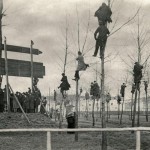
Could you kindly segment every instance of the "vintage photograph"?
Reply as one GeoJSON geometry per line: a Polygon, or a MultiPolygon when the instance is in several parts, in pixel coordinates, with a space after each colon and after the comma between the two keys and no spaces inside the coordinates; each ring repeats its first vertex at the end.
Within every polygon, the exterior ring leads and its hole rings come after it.
{"type": "Polygon", "coordinates": [[[0,150],[150,150],[150,87],[150,52],[149,48],[150,44],[150,0],[47,0],[0,0],[0,150]]]}

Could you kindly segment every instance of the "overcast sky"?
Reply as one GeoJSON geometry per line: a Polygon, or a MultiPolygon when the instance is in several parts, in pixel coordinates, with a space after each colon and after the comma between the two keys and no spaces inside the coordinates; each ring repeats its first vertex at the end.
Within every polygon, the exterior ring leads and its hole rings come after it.
{"type": "MultiPolygon", "coordinates": [[[[94,50],[95,42],[93,34],[98,26],[97,18],[93,16],[95,12],[103,2],[107,2],[107,0],[93,0],[95,1],[87,0],[29,0],[31,1],[23,0],[4,0],[4,9],[7,16],[3,18],[3,28],[3,36],[7,36],[7,43],[13,45],[26,46],[30,47],[30,40],[34,40],[34,47],[37,48],[43,52],[40,56],[34,56],[34,61],[42,62],[46,68],[46,75],[42,80],[40,78],[39,87],[43,95],[48,94],[50,86],[51,93],[60,85],[61,74],[63,71],[63,64],[65,53],[65,41],[66,19],[67,17],[68,27],[68,51],[69,51],[67,63],[66,74],[71,85],[71,89],[68,93],[74,93],[75,89],[75,83],[72,79],[77,65],[75,59],[77,55],[78,47],[78,41],[77,10],[79,15],[80,47],[82,49],[86,34],[88,19],[90,25],[87,40],[83,51],[85,54],[85,62],[90,64],[90,68],[81,73],[80,87],[84,88],[84,94],[86,90],[88,90],[92,81],[96,80],[96,61],[98,73],[100,72],[100,59],[92,57],[94,50]],[[90,21],[89,18],[89,11],[90,13],[90,21]]],[[[137,23],[138,18],[137,17],[113,35],[109,37],[107,44],[105,56],[107,57],[105,65],[106,81],[105,79],[106,89],[108,89],[112,95],[116,95],[120,86],[125,80],[126,76],[128,76],[128,81],[132,80],[132,76],[128,71],[132,72],[132,68],[135,61],[137,61],[137,47],[136,43],[137,35],[137,23]]],[[[117,29],[130,18],[134,15],[139,7],[142,6],[139,16],[141,33],[147,32],[146,38],[149,38],[149,31],[150,18],[149,20],[150,0],[113,0],[112,9],[112,18],[113,22],[108,26],[111,33],[117,29]],[[115,21],[116,25],[114,26],[115,21]]],[[[31,86],[31,82],[30,78],[9,77],[10,83],[15,91],[25,91],[31,86]]],[[[8,58],[30,60],[30,55],[24,54],[9,53],[8,58]]],[[[149,53],[148,44],[143,48],[142,59],[142,63],[144,62],[149,53]]],[[[131,87],[128,82],[127,92],[131,90],[131,87]]],[[[99,75],[97,73],[97,80],[100,84],[99,75]]]]}

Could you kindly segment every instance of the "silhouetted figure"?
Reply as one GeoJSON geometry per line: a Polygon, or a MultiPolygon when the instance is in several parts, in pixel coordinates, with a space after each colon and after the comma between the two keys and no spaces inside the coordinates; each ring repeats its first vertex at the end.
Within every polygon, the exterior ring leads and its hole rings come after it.
{"type": "Polygon", "coordinates": [[[62,73],[62,77],[60,86],[57,88],[60,88],[60,92],[61,92],[63,97],[65,98],[65,92],[69,90],[70,86],[70,85],[68,81],[67,76],[66,77],[64,73],[62,73]]]}
{"type": "Polygon", "coordinates": [[[141,65],[137,62],[136,61],[134,67],[133,71],[134,75],[133,73],[134,79],[134,81],[135,85],[140,83],[140,82],[142,78],[142,72],[143,66],[141,65]]]}
{"type": "Polygon", "coordinates": [[[124,97],[125,91],[126,86],[124,82],[121,86],[121,88],[120,93],[122,97],[124,97]]]}
{"type": "Polygon", "coordinates": [[[94,34],[94,37],[96,41],[95,50],[94,55],[92,56],[96,57],[98,52],[99,47],[100,49],[100,57],[101,59],[104,55],[104,52],[107,40],[107,35],[111,33],[109,32],[108,28],[102,23],[104,22],[99,22],[99,26],[96,30],[94,34]],[[97,36],[98,33],[98,38],[97,36]]]}
{"type": "Polygon", "coordinates": [[[102,22],[105,24],[108,22],[108,23],[112,22],[112,21],[111,17],[112,13],[111,9],[104,3],[102,3],[102,4],[97,11],[96,11],[94,16],[97,17],[99,22],[101,21],[102,22]]]}

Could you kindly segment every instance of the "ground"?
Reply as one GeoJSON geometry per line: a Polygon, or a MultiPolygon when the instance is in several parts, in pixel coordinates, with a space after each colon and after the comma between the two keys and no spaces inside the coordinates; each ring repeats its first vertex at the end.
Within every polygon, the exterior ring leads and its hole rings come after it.
{"type": "MultiPolygon", "coordinates": [[[[47,140],[46,133],[44,132],[23,132],[19,133],[0,133],[0,150],[46,150],[46,144],[47,140]]],[[[85,132],[79,133],[79,141],[77,142],[74,141],[74,134],[63,133],[59,133],[55,132],[56,133],[52,133],[52,150],[100,150],[101,140],[101,133],[99,132],[85,132]]],[[[0,116],[0,128],[46,128],[57,128],[58,126],[58,122],[54,123],[54,119],[50,120],[51,119],[39,113],[33,114],[27,114],[31,123],[31,125],[28,124],[26,120],[21,113],[1,113],[0,116]]],[[[135,133],[132,133],[128,131],[129,132],[107,132],[108,140],[108,150],[134,150],[135,148],[135,133]]],[[[109,120],[107,124],[107,127],[130,127],[131,125],[131,121],[129,120],[129,116],[125,115],[127,116],[123,116],[123,121],[122,125],[118,125],[119,121],[117,117],[118,116],[110,116],[109,120]]],[[[142,150],[149,150],[150,148],[150,141],[149,143],[150,136],[150,132],[142,132],[141,135],[141,142],[142,150]]],[[[92,122],[90,117],[87,121],[83,116],[80,116],[79,123],[79,127],[83,128],[84,127],[88,128],[87,127],[91,128],[92,126],[92,122]]],[[[142,121],[141,126],[149,126],[149,123],[145,122],[145,117],[141,116],[140,120],[142,121]]],[[[95,123],[95,127],[101,127],[100,120],[99,118],[95,123]]],[[[63,124],[63,128],[67,127],[66,121],[64,118],[63,124]]]]}

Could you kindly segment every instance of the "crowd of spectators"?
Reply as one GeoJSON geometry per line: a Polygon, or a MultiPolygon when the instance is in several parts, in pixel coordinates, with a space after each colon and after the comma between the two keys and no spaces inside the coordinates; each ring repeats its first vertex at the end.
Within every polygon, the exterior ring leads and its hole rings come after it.
{"type": "MultiPolygon", "coordinates": [[[[15,95],[9,91],[10,105],[10,111],[13,112],[21,112],[21,110],[18,103],[16,99],[17,98],[21,106],[26,113],[33,113],[38,112],[38,108],[40,104],[41,100],[41,93],[39,89],[38,88],[34,89],[33,93],[29,87],[27,92],[22,92],[22,93],[17,91],[15,94],[15,95]]],[[[0,87],[0,112],[3,112],[7,110],[7,99],[6,88],[2,89],[0,87]]]]}

